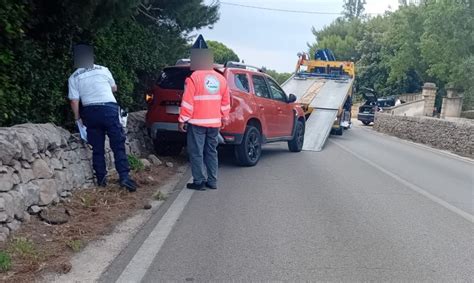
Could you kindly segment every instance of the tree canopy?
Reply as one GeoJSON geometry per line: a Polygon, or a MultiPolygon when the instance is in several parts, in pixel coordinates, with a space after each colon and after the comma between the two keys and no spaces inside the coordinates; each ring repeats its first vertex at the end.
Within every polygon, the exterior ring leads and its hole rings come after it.
{"type": "Polygon", "coordinates": [[[72,72],[72,48],[75,43],[86,42],[94,45],[97,64],[105,65],[110,69],[119,87],[118,100],[124,106],[132,110],[143,108],[143,93],[155,80],[164,65],[173,63],[187,53],[189,33],[195,29],[211,25],[218,20],[218,4],[206,5],[203,0],[173,1],[161,0],[0,0],[0,24],[1,28],[0,43],[0,127],[25,122],[53,122],[57,124],[64,125],[71,120],[67,99],[67,79],[72,72]]]}
{"type": "Polygon", "coordinates": [[[234,61],[239,62],[240,60],[236,53],[231,49],[222,43],[215,41],[208,40],[207,43],[209,47],[213,52],[214,56],[214,60],[215,62],[220,64],[224,64],[229,61],[234,61]]]}
{"type": "Polygon", "coordinates": [[[265,73],[266,73],[272,77],[274,79],[280,84],[284,83],[289,77],[290,79],[291,73],[280,73],[274,70],[270,69],[265,69],[265,73]]]}
{"type": "Polygon", "coordinates": [[[442,96],[444,87],[449,84],[463,92],[465,97],[465,108],[474,108],[474,89],[472,81],[474,74],[472,65],[474,53],[474,13],[472,4],[468,1],[446,1],[426,0],[417,5],[409,5],[403,0],[399,9],[394,12],[388,12],[381,16],[371,17],[357,13],[359,5],[365,1],[345,1],[345,16],[337,19],[329,25],[320,30],[312,29],[316,41],[309,46],[312,55],[318,48],[329,48],[333,50],[338,60],[351,60],[356,62],[356,83],[358,87],[362,86],[374,88],[384,95],[398,94],[419,91],[423,83],[428,81],[434,82],[440,87],[442,96]]]}

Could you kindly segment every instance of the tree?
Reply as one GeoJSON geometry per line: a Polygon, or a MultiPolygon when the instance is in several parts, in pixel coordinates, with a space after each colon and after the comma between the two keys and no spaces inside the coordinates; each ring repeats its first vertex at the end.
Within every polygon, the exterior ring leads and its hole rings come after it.
{"type": "Polygon", "coordinates": [[[266,73],[272,77],[278,84],[282,84],[283,83],[288,79],[289,79],[292,74],[290,73],[280,73],[274,70],[270,69],[265,69],[265,73],[266,73]]]}
{"type": "Polygon", "coordinates": [[[334,53],[337,60],[343,60],[356,61],[360,56],[356,49],[357,43],[362,39],[364,24],[360,19],[347,20],[342,18],[338,18],[328,26],[327,26],[320,30],[316,30],[313,26],[312,32],[315,37],[316,42],[310,45],[310,55],[314,56],[316,50],[326,48],[331,49],[334,53]]]}
{"type": "Polygon", "coordinates": [[[214,61],[219,64],[224,64],[229,61],[234,61],[239,62],[240,60],[236,53],[231,49],[222,43],[215,41],[208,40],[207,43],[209,47],[213,52],[214,56],[214,61]]]}
{"type": "Polygon", "coordinates": [[[436,83],[440,89],[438,93],[438,100],[443,93],[446,85],[451,85],[464,93],[464,109],[474,109],[474,84],[472,79],[474,75],[474,14],[472,1],[447,1],[425,0],[416,5],[411,5],[409,1],[400,1],[401,5],[397,11],[371,18],[357,18],[357,1],[346,1],[345,9],[347,17],[337,19],[328,26],[320,30],[312,29],[317,41],[309,47],[312,54],[318,48],[329,48],[333,50],[339,60],[354,60],[356,64],[356,83],[358,90],[362,86],[372,87],[383,95],[389,95],[420,91],[423,83],[428,81],[436,83]]]}
{"type": "Polygon", "coordinates": [[[144,108],[143,93],[155,80],[164,65],[173,63],[186,52],[189,33],[195,29],[211,25],[218,20],[218,4],[205,5],[203,0],[175,1],[153,0],[0,0],[0,25],[2,29],[0,36],[0,127],[27,122],[51,122],[61,125],[71,125],[70,112],[67,100],[67,78],[73,72],[71,51],[74,43],[83,41],[95,44],[96,62],[108,66],[112,72],[119,86],[118,99],[122,106],[135,110],[144,108]]]}
{"type": "Polygon", "coordinates": [[[343,10],[344,16],[345,18],[349,19],[360,18],[363,16],[365,9],[366,0],[344,0],[343,10]]]}
{"type": "Polygon", "coordinates": [[[440,81],[444,84],[449,83],[459,89],[463,90],[466,82],[471,81],[474,74],[467,72],[465,62],[470,60],[474,53],[474,14],[467,1],[466,2],[460,1],[447,2],[443,1],[428,1],[424,9],[425,15],[423,25],[423,31],[420,42],[420,48],[421,54],[427,65],[427,73],[432,77],[440,81]]]}

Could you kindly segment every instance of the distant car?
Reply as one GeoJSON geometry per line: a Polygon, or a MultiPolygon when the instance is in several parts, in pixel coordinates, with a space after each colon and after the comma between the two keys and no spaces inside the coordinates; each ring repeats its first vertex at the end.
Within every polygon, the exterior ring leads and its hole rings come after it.
{"type": "Polygon", "coordinates": [[[367,88],[365,88],[363,95],[366,100],[364,104],[359,107],[358,120],[362,122],[364,125],[368,125],[374,121],[375,114],[378,110],[383,112],[383,108],[395,106],[397,99],[394,97],[390,97],[378,98],[375,90],[367,88]]]}
{"type": "MultiPolygon", "coordinates": [[[[286,141],[291,152],[298,152],[302,150],[305,128],[305,118],[304,113],[300,105],[296,103],[296,97],[292,94],[288,95],[283,91],[275,80],[257,68],[229,61],[226,65],[215,65],[215,70],[226,77],[231,93],[231,103],[230,120],[221,130],[219,137],[220,144],[233,146],[238,164],[245,166],[253,166],[259,161],[261,154],[261,148],[264,143],[286,141]]],[[[192,72],[189,67],[189,61],[181,60],[174,66],[166,67],[156,85],[146,96],[148,107],[146,118],[146,123],[151,137],[154,141],[157,153],[161,155],[178,155],[186,143],[186,135],[178,131],[178,118],[185,80],[192,72]]]]}

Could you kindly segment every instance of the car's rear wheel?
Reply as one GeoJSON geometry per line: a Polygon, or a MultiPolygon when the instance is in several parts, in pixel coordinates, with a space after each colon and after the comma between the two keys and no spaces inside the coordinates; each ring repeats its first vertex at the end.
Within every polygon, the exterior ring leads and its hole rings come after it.
{"type": "Polygon", "coordinates": [[[288,141],[288,147],[291,152],[299,152],[302,150],[304,142],[304,136],[305,130],[304,123],[300,121],[297,121],[296,126],[295,133],[292,140],[288,141]]]}
{"type": "Polygon", "coordinates": [[[262,139],[260,131],[256,127],[249,125],[247,127],[241,144],[235,146],[235,153],[236,159],[238,164],[242,166],[253,166],[257,164],[260,158],[262,149],[262,139]]]}
{"type": "Polygon", "coordinates": [[[161,141],[156,141],[154,142],[155,152],[160,156],[176,156],[180,154],[181,153],[184,146],[182,143],[172,143],[168,141],[159,140],[161,141]]]}

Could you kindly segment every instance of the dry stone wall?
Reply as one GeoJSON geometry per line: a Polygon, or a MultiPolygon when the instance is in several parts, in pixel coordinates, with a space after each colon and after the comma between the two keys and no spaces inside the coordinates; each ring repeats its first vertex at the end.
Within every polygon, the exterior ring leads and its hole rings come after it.
{"type": "MultiPolygon", "coordinates": [[[[58,202],[63,198],[69,196],[72,190],[90,187],[95,182],[91,164],[92,152],[89,145],[83,143],[78,136],[52,124],[23,124],[10,127],[0,128],[0,241],[4,241],[11,232],[19,228],[21,222],[29,219],[31,213],[38,213],[42,207],[58,202]]],[[[145,110],[129,114],[127,129],[127,152],[139,156],[147,156],[153,152],[153,145],[147,133],[145,122],[145,110]]],[[[113,170],[113,154],[106,141],[106,158],[109,170],[113,170]]]]}
{"type": "Polygon", "coordinates": [[[460,155],[470,157],[474,157],[474,121],[467,120],[465,121],[452,121],[422,116],[418,117],[400,116],[381,113],[377,113],[375,118],[374,129],[380,132],[392,135],[404,139],[428,145],[438,149],[447,150],[460,155]]]}

